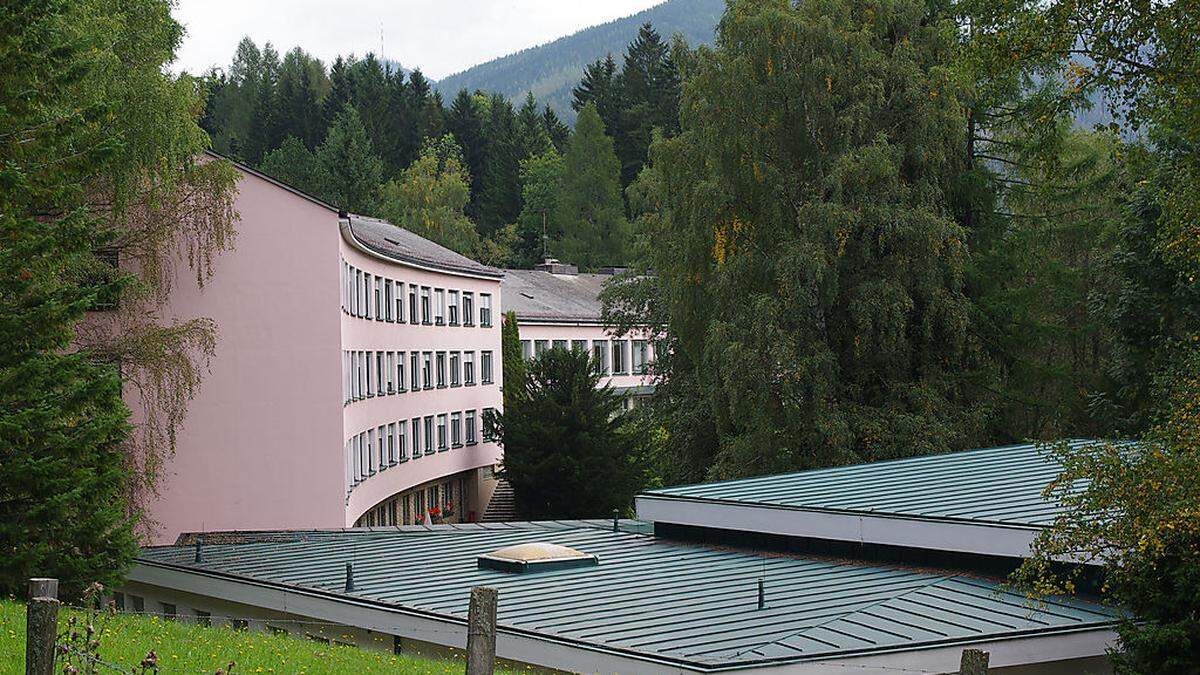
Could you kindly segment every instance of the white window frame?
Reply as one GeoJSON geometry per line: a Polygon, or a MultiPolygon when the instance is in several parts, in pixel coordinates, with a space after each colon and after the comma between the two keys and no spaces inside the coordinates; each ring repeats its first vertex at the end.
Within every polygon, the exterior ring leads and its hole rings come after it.
{"type": "Polygon", "coordinates": [[[464,386],[475,386],[475,352],[472,350],[463,352],[464,386]]]}

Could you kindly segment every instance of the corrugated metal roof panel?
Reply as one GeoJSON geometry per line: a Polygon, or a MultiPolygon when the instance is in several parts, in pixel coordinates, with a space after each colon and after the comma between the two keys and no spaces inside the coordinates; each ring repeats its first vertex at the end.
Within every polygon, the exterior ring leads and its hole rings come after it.
{"type": "Polygon", "coordinates": [[[625,531],[611,532],[611,520],[522,524],[513,527],[463,526],[441,530],[407,528],[307,532],[292,538],[277,536],[235,544],[205,544],[203,563],[194,563],[190,546],[159,547],[143,550],[142,559],[239,575],[266,581],[342,593],[346,562],[354,563],[355,596],[440,614],[467,617],[470,586],[488,585],[500,590],[498,621],[503,626],[619,649],[637,655],[678,659],[700,664],[740,664],[767,658],[808,658],[861,650],[879,651],[1032,632],[1040,633],[1110,624],[1115,615],[1102,606],[1079,600],[1059,600],[1040,608],[1025,606],[1023,598],[1000,589],[995,581],[946,572],[683,544],[625,531]],[[599,566],[519,576],[476,567],[476,556],[499,547],[545,540],[599,556],[599,566]],[[758,579],[765,579],[766,608],[757,608],[758,579]]]}
{"type": "MultiPolygon", "coordinates": [[[[1060,467],[1041,445],[1029,444],[984,449],[703,484],[683,486],[647,491],[651,495],[852,512],[858,512],[1044,527],[1052,522],[1061,510],[1042,496],[1043,489],[1060,473],[1060,467]]],[[[1089,440],[1068,441],[1075,448],[1098,442],[1089,440]]]]}

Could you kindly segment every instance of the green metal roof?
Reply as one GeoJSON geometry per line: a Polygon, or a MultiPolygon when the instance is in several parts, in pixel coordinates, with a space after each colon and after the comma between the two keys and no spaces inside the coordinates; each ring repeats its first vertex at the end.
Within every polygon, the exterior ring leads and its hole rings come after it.
{"type": "Polygon", "coordinates": [[[195,563],[190,545],[144,549],[142,564],[164,564],[184,571],[196,569],[344,596],[345,563],[353,563],[355,589],[351,598],[465,620],[471,586],[485,585],[499,589],[499,626],[522,633],[694,667],[748,666],[763,662],[820,659],[1102,628],[1115,620],[1114,612],[1100,605],[1075,599],[1057,599],[1033,608],[1021,596],[1001,590],[996,581],[965,574],[792,555],[767,554],[674,542],[639,533],[641,524],[623,522],[621,532],[613,532],[610,520],[345,530],[236,535],[229,543],[204,543],[202,563],[195,563]],[[477,568],[477,556],[507,546],[529,542],[550,542],[598,556],[597,566],[521,575],[477,568]],[[758,609],[758,579],[765,579],[766,608],[758,609]]]}
{"type": "MultiPolygon", "coordinates": [[[[880,462],[654,490],[645,494],[690,499],[844,512],[862,512],[913,517],[1043,527],[1051,524],[1061,508],[1042,497],[1042,491],[1062,470],[1042,445],[1028,444],[974,450],[880,462]]],[[[1068,440],[1073,448],[1099,442],[1090,440],[1068,440]]]]}

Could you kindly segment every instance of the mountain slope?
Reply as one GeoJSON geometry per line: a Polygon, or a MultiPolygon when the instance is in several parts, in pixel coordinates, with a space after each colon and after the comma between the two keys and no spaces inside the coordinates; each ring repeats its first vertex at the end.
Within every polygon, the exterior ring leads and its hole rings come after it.
{"type": "Polygon", "coordinates": [[[649,21],[666,40],[677,32],[691,45],[712,42],[716,25],[724,10],[724,0],[670,0],[633,15],[588,28],[546,44],[528,49],[478,65],[438,81],[434,86],[448,102],[462,88],[472,91],[479,89],[500,93],[516,101],[523,98],[531,90],[540,103],[549,104],[561,118],[573,122],[575,114],[570,108],[571,90],[579,81],[585,65],[612,52],[619,66],[627,44],[633,40],[641,24],[649,21]]]}

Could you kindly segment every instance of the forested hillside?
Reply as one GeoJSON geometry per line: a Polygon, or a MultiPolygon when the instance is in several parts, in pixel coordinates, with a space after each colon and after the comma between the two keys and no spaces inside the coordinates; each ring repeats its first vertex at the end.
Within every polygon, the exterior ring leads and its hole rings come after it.
{"type": "Polygon", "coordinates": [[[712,42],[716,25],[724,9],[724,0],[669,0],[664,3],[633,15],[588,28],[568,36],[475,66],[436,82],[434,88],[448,98],[464,87],[468,91],[480,89],[499,93],[516,102],[529,92],[569,123],[574,123],[575,112],[571,107],[573,87],[578,83],[586,65],[609,54],[616,56],[635,38],[641,25],[649,21],[665,40],[678,33],[692,46],[712,42]]]}

